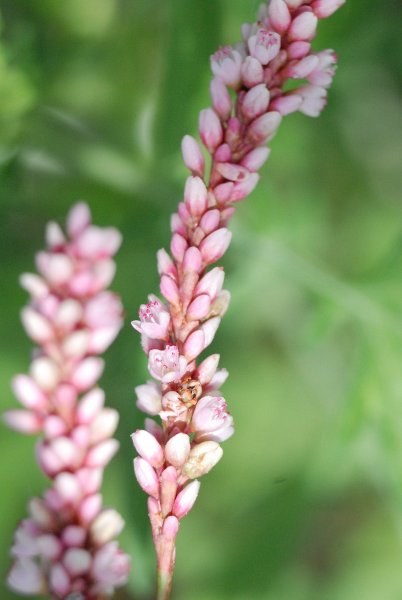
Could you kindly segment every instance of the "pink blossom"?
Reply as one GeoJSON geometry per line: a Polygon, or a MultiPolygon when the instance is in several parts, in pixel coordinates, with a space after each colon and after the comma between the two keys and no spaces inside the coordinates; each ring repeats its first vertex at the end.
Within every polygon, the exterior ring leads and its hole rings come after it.
{"type": "Polygon", "coordinates": [[[192,429],[196,434],[198,440],[210,440],[220,442],[224,441],[230,437],[234,432],[233,419],[231,415],[227,412],[226,402],[223,397],[217,396],[204,396],[198,403],[194,412],[192,422],[192,429]]]}
{"type": "Polygon", "coordinates": [[[262,65],[266,65],[277,56],[280,49],[281,39],[278,33],[261,28],[253,35],[248,40],[248,44],[250,55],[258,60],[262,65]]]}
{"type": "Polygon", "coordinates": [[[140,320],[132,321],[132,326],[138,331],[153,339],[165,339],[169,330],[170,322],[170,313],[164,304],[155,295],[148,295],[149,302],[140,306],[139,314],[140,320]]]}
{"type": "Polygon", "coordinates": [[[213,74],[221,79],[227,85],[235,89],[239,86],[241,80],[240,73],[241,73],[242,59],[240,53],[229,46],[223,46],[211,57],[211,67],[213,74]]]}
{"type": "Polygon", "coordinates": [[[149,353],[149,361],[148,365],[151,375],[164,383],[168,383],[179,380],[186,371],[187,361],[184,356],[180,356],[177,346],[171,345],[167,345],[165,350],[151,350],[149,353]]]}

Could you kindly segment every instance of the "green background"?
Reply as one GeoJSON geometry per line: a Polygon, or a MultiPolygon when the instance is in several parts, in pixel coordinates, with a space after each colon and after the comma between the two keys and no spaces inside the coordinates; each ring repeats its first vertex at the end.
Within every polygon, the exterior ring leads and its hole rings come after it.
{"type": "MultiPolygon", "coordinates": [[[[231,375],[223,390],[236,422],[236,435],[224,444],[224,458],[203,481],[195,509],[181,524],[173,598],[179,600],[400,600],[402,596],[402,251],[401,188],[402,125],[401,96],[402,70],[401,3],[396,0],[350,0],[337,14],[321,24],[315,48],[335,48],[340,64],[325,112],[316,120],[297,113],[284,119],[258,188],[240,208],[233,221],[234,239],[225,261],[232,303],[212,346],[231,375]]],[[[127,523],[120,543],[133,557],[129,586],[116,597],[143,600],[153,597],[154,557],[146,515],[146,499],[132,476],[133,450],[129,436],[143,421],[135,406],[133,387],[146,379],[146,361],[130,322],[149,292],[158,292],[155,251],[169,243],[169,216],[180,199],[186,174],[179,154],[181,136],[196,132],[198,111],[208,105],[209,56],[220,44],[238,41],[240,23],[251,20],[259,2],[248,0],[1,0],[0,77],[0,159],[1,353],[0,357],[1,409],[17,406],[8,384],[14,373],[27,371],[31,347],[18,318],[27,295],[18,286],[18,274],[33,269],[34,252],[42,248],[45,223],[51,218],[63,222],[69,206],[79,198],[89,201],[96,224],[117,226],[125,235],[113,288],[122,296],[126,312],[125,328],[106,355],[107,367],[101,382],[107,393],[107,402],[122,413],[118,434],[122,449],[105,473],[105,502],[119,508],[127,523]]],[[[27,501],[47,486],[33,459],[34,440],[2,429],[0,445],[1,487],[1,580],[9,565],[8,551],[16,523],[26,512],[27,501]]],[[[2,588],[0,598],[8,600],[16,596],[2,588]]]]}

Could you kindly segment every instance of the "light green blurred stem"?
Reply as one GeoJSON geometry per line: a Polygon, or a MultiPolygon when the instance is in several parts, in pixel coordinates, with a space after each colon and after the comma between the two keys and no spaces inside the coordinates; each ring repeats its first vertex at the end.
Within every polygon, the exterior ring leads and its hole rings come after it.
{"type": "Polygon", "coordinates": [[[162,571],[158,569],[157,578],[157,600],[168,600],[170,596],[171,586],[173,573],[171,570],[170,572],[162,571]]]}

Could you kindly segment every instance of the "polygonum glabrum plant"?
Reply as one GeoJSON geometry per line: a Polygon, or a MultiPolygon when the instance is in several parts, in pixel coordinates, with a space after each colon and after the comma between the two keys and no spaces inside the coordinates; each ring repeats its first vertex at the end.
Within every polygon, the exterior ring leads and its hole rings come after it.
{"type": "Polygon", "coordinates": [[[148,417],[144,428],[133,433],[133,443],[139,455],[134,461],[135,474],[142,489],[149,495],[148,508],[157,558],[159,600],[168,599],[175,560],[175,543],[180,521],[192,508],[200,488],[199,478],[213,468],[222,456],[221,444],[234,432],[233,419],[219,390],[227,376],[227,371],[218,368],[219,356],[213,353],[198,364],[197,358],[211,343],[229,302],[229,292],[223,290],[224,274],[221,266],[209,268],[221,258],[229,246],[231,234],[227,227],[237,204],[251,193],[259,180],[258,172],[271,151],[265,146],[275,135],[284,115],[298,111],[310,116],[318,116],[324,107],[335,70],[336,57],[332,50],[312,52],[311,42],[315,36],[318,20],[330,16],[343,4],[345,0],[271,0],[260,8],[257,22],[242,26],[243,41],[234,47],[224,46],[211,57],[212,79],[210,88],[212,107],[202,110],[199,117],[199,131],[202,142],[211,158],[210,174],[206,176],[204,155],[196,139],[186,134],[182,142],[183,159],[191,174],[186,181],[183,200],[171,220],[172,237],[170,246],[171,256],[164,250],[157,252],[161,293],[166,303],[151,294],[148,304],[142,305],[133,326],[141,335],[142,346],[148,357],[148,368],[153,380],[136,388],[138,408],[152,416],[160,415],[161,426],[148,417]]]}
{"type": "Polygon", "coordinates": [[[91,217],[87,204],[79,203],[70,211],[67,221],[67,237],[56,223],[49,223],[46,234],[47,250],[38,254],[36,260],[39,274],[24,274],[21,279],[22,286],[30,293],[31,299],[22,312],[22,321],[28,334],[36,344],[29,373],[16,376],[13,382],[14,391],[24,410],[9,410],[4,417],[9,426],[24,433],[42,433],[37,446],[37,459],[42,470],[53,482],[42,498],[34,498],[29,505],[29,517],[21,522],[16,532],[12,552],[14,562],[8,577],[8,585],[19,593],[48,595],[54,598],[66,598],[98,600],[112,594],[115,587],[125,583],[129,569],[129,558],[119,548],[115,539],[125,523],[115,510],[103,508],[100,492],[103,470],[117,450],[118,442],[112,438],[118,421],[117,411],[104,407],[104,393],[96,384],[103,371],[103,361],[98,355],[104,352],[117,335],[122,323],[121,299],[106,289],[114,277],[115,265],[112,258],[120,246],[121,236],[115,228],[100,228],[91,224],[91,217]]]}

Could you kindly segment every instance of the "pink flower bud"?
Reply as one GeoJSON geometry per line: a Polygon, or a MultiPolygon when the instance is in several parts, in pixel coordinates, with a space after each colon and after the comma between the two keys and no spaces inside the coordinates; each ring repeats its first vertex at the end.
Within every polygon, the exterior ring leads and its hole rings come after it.
{"type": "Polygon", "coordinates": [[[195,138],[189,135],[185,135],[182,140],[182,145],[181,145],[183,157],[184,162],[187,168],[195,174],[203,178],[204,170],[204,164],[205,166],[204,158],[199,145],[195,138]]]}
{"type": "Polygon", "coordinates": [[[325,88],[313,85],[308,85],[297,88],[296,92],[302,97],[303,101],[299,108],[299,111],[311,117],[318,117],[326,105],[327,101],[327,92],[325,88]]]}
{"type": "Polygon", "coordinates": [[[53,592],[59,597],[67,596],[71,586],[70,578],[66,570],[60,563],[56,563],[51,567],[49,581],[50,579],[50,586],[53,592]]]}
{"type": "Polygon", "coordinates": [[[205,274],[199,282],[196,287],[194,293],[196,295],[204,294],[205,293],[209,295],[212,302],[222,289],[223,284],[225,275],[223,268],[219,267],[215,267],[205,274]]]}
{"type": "Polygon", "coordinates": [[[91,563],[91,556],[89,552],[81,548],[68,548],[64,554],[63,559],[63,563],[69,574],[74,577],[85,573],[89,570],[91,563]]]}
{"type": "Polygon", "coordinates": [[[205,294],[201,294],[194,299],[187,310],[187,318],[194,320],[200,320],[205,318],[208,314],[210,309],[211,303],[209,295],[205,294]]]}
{"type": "Polygon", "coordinates": [[[62,246],[66,241],[66,239],[61,228],[57,223],[52,221],[48,223],[46,227],[45,238],[48,247],[53,248],[62,246]]]}
{"type": "Polygon", "coordinates": [[[187,248],[188,244],[185,238],[177,233],[172,236],[171,244],[170,248],[173,256],[178,263],[183,261],[184,254],[187,248]]]}
{"type": "Polygon", "coordinates": [[[217,442],[211,441],[206,441],[196,445],[191,449],[189,457],[183,468],[183,473],[190,478],[194,479],[208,473],[217,463],[223,455],[223,451],[217,442]]]}
{"type": "Polygon", "coordinates": [[[219,78],[228,86],[237,89],[241,81],[241,72],[242,58],[239,52],[238,52],[228,45],[221,48],[211,56],[211,68],[214,75],[219,78]]]}
{"type": "Polygon", "coordinates": [[[318,19],[312,12],[304,12],[297,15],[292,22],[289,28],[288,35],[290,41],[309,41],[315,36],[318,19]]]}
{"type": "Polygon", "coordinates": [[[262,115],[252,122],[248,128],[247,132],[247,136],[254,144],[263,144],[266,140],[271,138],[276,132],[280,124],[282,117],[277,111],[271,111],[263,115],[262,115]]]}
{"type": "Polygon", "coordinates": [[[105,467],[106,465],[111,459],[118,450],[119,444],[116,439],[109,439],[102,442],[90,449],[86,457],[86,461],[85,462],[86,466],[94,468],[95,467],[105,467]]]}
{"type": "Polygon", "coordinates": [[[142,458],[143,458],[155,468],[158,468],[162,466],[164,462],[164,454],[161,446],[152,434],[144,430],[137,430],[131,437],[135,448],[142,458]]]}
{"type": "Polygon", "coordinates": [[[46,357],[39,357],[32,362],[30,369],[31,375],[39,387],[45,392],[53,390],[59,382],[59,377],[60,375],[58,367],[54,361],[46,357]]]}
{"type": "Polygon", "coordinates": [[[231,193],[233,189],[234,185],[232,182],[229,182],[218,185],[214,190],[215,196],[218,203],[223,204],[229,201],[231,193]]]}
{"type": "Polygon", "coordinates": [[[54,488],[63,499],[64,501],[69,503],[76,504],[80,501],[81,495],[81,488],[78,480],[76,476],[68,472],[64,472],[57,475],[54,480],[54,488]]]}
{"type": "Polygon", "coordinates": [[[291,43],[288,47],[288,57],[290,60],[295,59],[300,59],[306,56],[310,52],[311,44],[305,41],[298,41],[291,43]]]}
{"type": "Polygon", "coordinates": [[[51,285],[58,286],[64,284],[70,279],[73,273],[73,264],[70,258],[63,254],[48,254],[44,252],[39,252],[36,258],[36,262],[38,270],[48,281],[51,285]]]}
{"type": "Polygon", "coordinates": [[[179,355],[178,347],[168,344],[164,350],[150,350],[149,357],[148,367],[151,374],[154,378],[166,383],[170,383],[174,381],[179,381],[186,371],[187,361],[185,357],[179,355]]]}
{"type": "Polygon", "coordinates": [[[137,396],[137,407],[144,412],[151,415],[157,415],[162,409],[161,399],[162,397],[160,387],[154,382],[148,380],[147,384],[140,385],[135,388],[135,392],[137,396]]]}
{"type": "Polygon", "coordinates": [[[167,275],[162,275],[160,285],[160,289],[162,294],[170,304],[177,305],[179,302],[179,294],[176,282],[169,276],[167,275]]]}
{"type": "Polygon", "coordinates": [[[211,209],[206,212],[202,217],[200,222],[200,226],[205,233],[208,234],[218,228],[220,221],[220,211],[217,209],[211,209]]]}
{"type": "Polygon", "coordinates": [[[196,377],[202,385],[208,384],[212,378],[215,374],[218,366],[220,356],[217,354],[213,354],[208,357],[203,361],[199,365],[196,372],[196,377]]]}
{"type": "Polygon", "coordinates": [[[226,403],[223,397],[209,396],[205,396],[199,400],[194,411],[191,425],[192,431],[196,432],[196,440],[212,440],[218,442],[226,441],[234,432],[233,417],[227,411],[226,403]]]}
{"type": "Polygon", "coordinates": [[[251,173],[247,179],[243,181],[236,183],[232,191],[230,199],[233,202],[239,201],[243,199],[253,192],[258,182],[260,177],[257,173],[251,173]]]}
{"type": "Polygon", "coordinates": [[[15,395],[23,406],[29,409],[42,410],[46,408],[48,404],[46,396],[31,377],[22,374],[15,377],[12,382],[12,387],[15,395]]]}
{"type": "Polygon", "coordinates": [[[326,18],[330,16],[344,4],[346,0],[316,0],[312,2],[311,7],[316,16],[320,19],[326,18]]]}
{"type": "Polygon", "coordinates": [[[27,333],[33,340],[39,344],[47,343],[54,335],[53,330],[49,322],[40,313],[28,306],[21,311],[21,316],[22,322],[27,333]]]}
{"type": "Polygon", "coordinates": [[[266,65],[277,56],[280,49],[281,39],[277,33],[262,28],[257,31],[257,33],[248,39],[248,45],[251,56],[255,57],[262,65],[266,65]]]}
{"type": "Polygon", "coordinates": [[[303,101],[302,97],[297,94],[289,94],[275,98],[271,104],[271,108],[279,112],[283,116],[291,113],[297,111],[300,107],[303,101]]]}
{"type": "Polygon", "coordinates": [[[159,495],[159,485],[158,478],[155,471],[152,467],[147,461],[137,456],[134,460],[134,467],[135,475],[139,484],[144,491],[149,495],[154,497],[154,498],[158,499],[159,495]]]}
{"type": "Polygon", "coordinates": [[[9,587],[19,594],[35,595],[45,593],[45,583],[43,575],[39,566],[35,561],[30,558],[18,558],[16,562],[13,565],[7,577],[7,583],[9,587]]]}
{"type": "Polygon", "coordinates": [[[66,546],[77,547],[84,545],[87,534],[87,532],[84,528],[77,525],[69,525],[63,529],[61,536],[61,540],[66,546]]]}
{"type": "Polygon", "coordinates": [[[34,413],[27,410],[20,410],[12,410],[6,411],[3,415],[3,419],[7,426],[13,429],[22,433],[31,434],[37,433],[42,430],[42,420],[39,416],[34,413]]]}
{"type": "Polygon", "coordinates": [[[160,478],[161,484],[160,497],[161,509],[163,517],[166,517],[172,510],[173,504],[175,499],[177,487],[177,475],[176,470],[174,466],[168,466],[162,473],[160,478]]]}
{"type": "Polygon", "coordinates": [[[201,243],[199,247],[201,253],[204,261],[206,264],[210,264],[220,259],[226,251],[230,243],[232,235],[228,229],[224,228],[220,228],[207,236],[201,243]]]}
{"type": "Polygon", "coordinates": [[[172,465],[177,468],[181,468],[187,459],[190,451],[190,440],[188,435],[183,433],[178,433],[168,440],[165,447],[165,455],[168,462],[172,465]]]}
{"type": "Polygon", "coordinates": [[[199,492],[200,487],[200,483],[198,480],[194,480],[185,487],[177,496],[173,506],[173,513],[176,517],[180,519],[187,515],[193,506],[195,502],[199,492]]]}
{"type": "Polygon", "coordinates": [[[165,520],[162,530],[163,535],[164,539],[168,542],[174,542],[178,532],[179,528],[179,524],[178,519],[174,516],[168,516],[165,520]]]}
{"type": "Polygon", "coordinates": [[[201,270],[202,264],[202,257],[200,251],[194,246],[190,246],[186,251],[183,261],[183,269],[185,273],[197,273],[201,270]]]}
{"type": "Polygon", "coordinates": [[[188,362],[190,362],[196,358],[200,354],[204,348],[205,338],[203,331],[199,330],[196,330],[189,335],[184,344],[183,349],[184,354],[188,362]]]}
{"type": "Polygon", "coordinates": [[[217,162],[226,162],[231,160],[232,156],[232,152],[230,147],[226,142],[218,147],[214,155],[214,161],[217,162]]]}
{"type": "Polygon", "coordinates": [[[24,289],[30,293],[33,298],[38,300],[43,298],[47,295],[49,291],[48,287],[45,282],[42,278],[35,274],[25,273],[20,276],[20,284],[24,289]]]}
{"type": "Polygon", "coordinates": [[[207,189],[203,180],[199,177],[192,177],[192,176],[187,179],[185,187],[184,196],[186,204],[188,209],[192,215],[197,216],[201,215],[205,211],[207,204],[207,189]]]}
{"type": "Polygon", "coordinates": [[[303,79],[307,77],[317,66],[319,61],[318,57],[314,55],[308,55],[299,61],[294,64],[289,66],[287,70],[288,76],[295,79],[303,79]]]}
{"type": "Polygon", "coordinates": [[[263,165],[266,161],[270,153],[270,149],[266,147],[260,147],[251,151],[242,159],[241,164],[251,172],[257,172],[263,165]]]}
{"type": "Polygon", "coordinates": [[[74,237],[78,236],[82,231],[90,225],[91,221],[91,214],[88,206],[85,202],[81,202],[74,205],[70,211],[67,217],[67,231],[70,237],[74,237]]]}
{"type": "Polygon", "coordinates": [[[251,120],[262,114],[267,110],[269,102],[270,95],[268,90],[265,84],[261,84],[254,87],[247,92],[244,97],[242,104],[242,111],[244,115],[247,119],[251,120]]]}
{"type": "Polygon", "coordinates": [[[282,34],[286,32],[291,22],[291,18],[289,10],[284,0],[271,0],[268,7],[268,15],[270,24],[278,33],[282,34]]]}
{"type": "Polygon", "coordinates": [[[117,536],[118,536],[124,527],[124,521],[119,513],[113,509],[105,509],[95,519],[91,525],[90,530],[91,537],[94,542],[99,545],[102,545],[107,543],[117,536]]]}
{"type": "Polygon", "coordinates": [[[217,163],[216,166],[217,171],[226,179],[235,182],[239,181],[243,181],[247,179],[249,175],[249,173],[247,169],[237,164],[229,163],[217,163]]]}
{"type": "Polygon", "coordinates": [[[200,111],[199,122],[199,132],[203,143],[210,153],[213,153],[216,148],[220,145],[223,139],[223,132],[221,123],[215,111],[210,108],[200,111]]]}
{"type": "Polygon", "coordinates": [[[87,424],[91,423],[96,416],[100,411],[104,404],[105,395],[103,391],[99,388],[95,388],[90,391],[82,397],[78,405],[76,415],[77,422],[80,424],[87,424]]]}
{"type": "Polygon", "coordinates": [[[159,275],[166,274],[174,277],[176,274],[176,269],[172,260],[164,249],[160,249],[157,253],[157,259],[158,269],[159,275]]]}
{"type": "Polygon", "coordinates": [[[78,508],[78,514],[83,526],[90,524],[100,511],[102,503],[102,498],[100,494],[93,494],[86,497],[81,503],[78,508]]]}
{"type": "Polygon", "coordinates": [[[104,368],[104,361],[97,357],[88,357],[80,362],[73,372],[71,378],[71,383],[80,391],[84,391],[93,386],[100,377],[104,368]]]}
{"type": "Polygon", "coordinates": [[[218,316],[207,320],[200,326],[200,330],[202,330],[205,336],[204,347],[205,349],[212,342],[221,320],[218,316]]]}
{"type": "Polygon", "coordinates": [[[210,91],[213,107],[216,112],[222,121],[226,121],[230,117],[232,109],[232,101],[229,93],[225,84],[221,78],[217,77],[212,80],[210,86],[210,91]]]}
{"type": "Polygon", "coordinates": [[[252,56],[248,56],[245,60],[242,66],[242,77],[246,86],[250,88],[264,82],[264,72],[263,68],[261,64],[257,59],[252,56]]]}
{"type": "Polygon", "coordinates": [[[91,424],[89,434],[89,442],[91,445],[96,444],[110,437],[115,433],[119,420],[119,413],[114,409],[106,407],[100,412],[91,424]]]}

